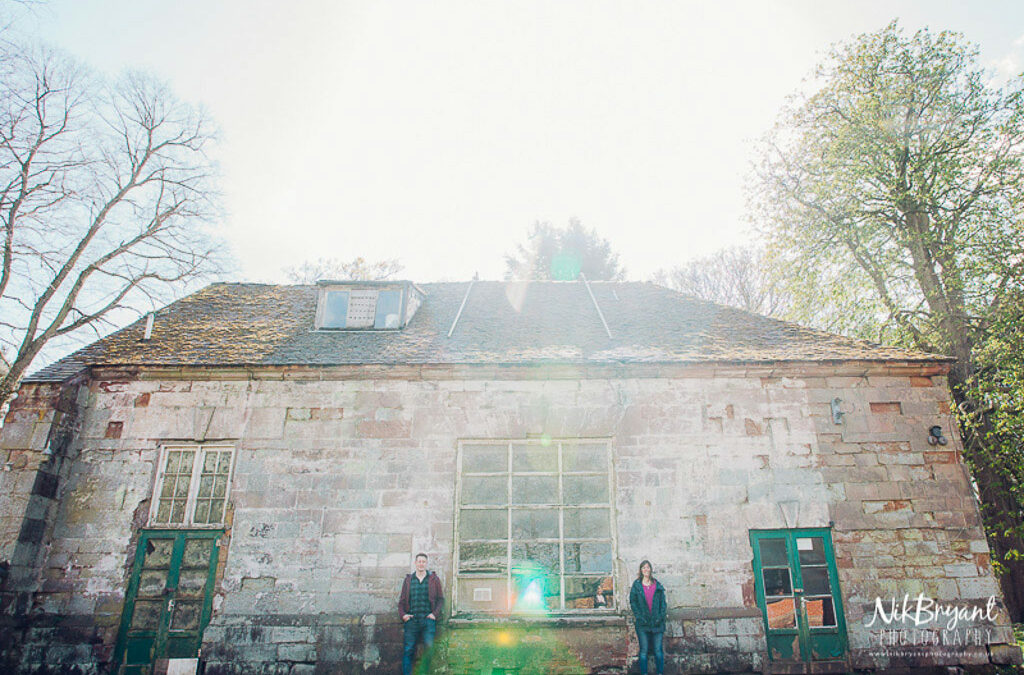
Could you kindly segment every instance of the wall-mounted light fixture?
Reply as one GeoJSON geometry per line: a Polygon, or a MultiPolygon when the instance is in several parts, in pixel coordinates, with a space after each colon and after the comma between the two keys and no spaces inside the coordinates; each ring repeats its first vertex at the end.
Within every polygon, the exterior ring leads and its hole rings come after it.
{"type": "Polygon", "coordinates": [[[944,437],[942,427],[938,425],[936,425],[929,428],[928,443],[933,446],[938,445],[947,445],[948,439],[944,437]]]}
{"type": "Polygon", "coordinates": [[[841,400],[837,397],[830,402],[833,425],[841,425],[843,422],[843,413],[840,408],[841,400]]]}

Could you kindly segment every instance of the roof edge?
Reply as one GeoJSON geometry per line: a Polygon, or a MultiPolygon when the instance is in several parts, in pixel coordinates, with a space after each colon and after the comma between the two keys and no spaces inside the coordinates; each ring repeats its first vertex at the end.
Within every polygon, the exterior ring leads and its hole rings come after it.
{"type": "Polygon", "coordinates": [[[88,370],[95,379],[215,379],[318,380],[387,379],[465,379],[475,377],[494,377],[500,374],[508,379],[613,379],[617,371],[630,371],[624,376],[643,379],[703,376],[787,377],[792,376],[907,376],[911,375],[946,376],[954,359],[918,360],[900,359],[728,361],[602,363],[556,362],[527,364],[519,363],[462,363],[301,365],[274,365],[252,364],[171,366],[163,365],[113,364],[88,366],[64,378],[24,378],[22,384],[60,383],[70,380],[88,370]]]}

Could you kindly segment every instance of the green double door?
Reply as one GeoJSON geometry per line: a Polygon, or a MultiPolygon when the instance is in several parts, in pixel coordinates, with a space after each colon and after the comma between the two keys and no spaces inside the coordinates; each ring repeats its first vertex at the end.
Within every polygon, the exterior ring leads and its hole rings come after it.
{"type": "Polygon", "coordinates": [[[132,575],[127,592],[116,650],[118,673],[125,675],[150,675],[155,660],[171,658],[197,658],[201,644],[202,632],[210,618],[214,581],[218,554],[217,539],[223,532],[206,530],[147,530],[140,533],[132,575]]]}
{"type": "Polygon", "coordinates": [[[754,555],[755,586],[758,603],[763,615],[769,657],[773,672],[829,672],[837,669],[842,671],[847,651],[847,633],[830,532],[826,527],[817,529],[754,530],[749,533],[754,555]]]}

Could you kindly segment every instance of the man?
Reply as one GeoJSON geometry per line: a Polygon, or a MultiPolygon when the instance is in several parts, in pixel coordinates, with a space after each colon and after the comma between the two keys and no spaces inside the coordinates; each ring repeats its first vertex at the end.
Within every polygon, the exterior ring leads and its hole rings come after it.
{"type": "Polygon", "coordinates": [[[406,575],[400,594],[398,606],[404,626],[403,675],[410,675],[417,644],[422,640],[425,647],[423,660],[424,672],[429,671],[430,651],[435,638],[437,617],[440,616],[443,603],[443,592],[440,580],[436,574],[427,570],[427,554],[420,552],[415,557],[415,572],[406,575]]]}

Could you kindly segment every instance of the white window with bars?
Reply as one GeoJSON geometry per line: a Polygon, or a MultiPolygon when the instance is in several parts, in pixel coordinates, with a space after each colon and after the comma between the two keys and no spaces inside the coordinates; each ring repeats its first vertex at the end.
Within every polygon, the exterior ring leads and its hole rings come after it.
{"type": "Polygon", "coordinates": [[[151,527],[217,527],[223,524],[227,501],[230,495],[230,487],[234,450],[232,446],[216,445],[184,445],[180,446],[165,446],[162,450],[149,521],[151,527]]]}
{"type": "Polygon", "coordinates": [[[459,478],[457,488],[455,612],[464,613],[506,613],[541,614],[606,611],[615,608],[615,531],[611,496],[613,492],[610,450],[608,440],[563,439],[565,440],[463,441],[459,448],[459,478]]]}
{"type": "Polygon", "coordinates": [[[370,328],[374,327],[378,295],[378,290],[351,290],[349,294],[346,323],[346,327],[353,328],[365,327],[370,328]]]}

